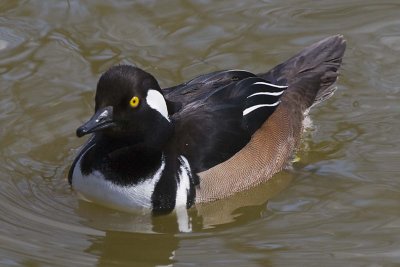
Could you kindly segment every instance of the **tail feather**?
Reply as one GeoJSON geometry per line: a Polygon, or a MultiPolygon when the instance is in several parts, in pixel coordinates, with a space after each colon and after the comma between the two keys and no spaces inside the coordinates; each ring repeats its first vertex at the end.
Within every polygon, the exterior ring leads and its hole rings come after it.
{"type": "Polygon", "coordinates": [[[346,47],[346,43],[342,35],[335,35],[322,40],[309,46],[296,55],[281,64],[278,65],[266,73],[257,75],[263,78],[282,85],[288,85],[287,94],[293,93],[299,99],[298,103],[302,105],[302,109],[305,110],[315,103],[322,101],[334,93],[333,83],[337,80],[338,70],[341,64],[344,53],[346,47]]]}

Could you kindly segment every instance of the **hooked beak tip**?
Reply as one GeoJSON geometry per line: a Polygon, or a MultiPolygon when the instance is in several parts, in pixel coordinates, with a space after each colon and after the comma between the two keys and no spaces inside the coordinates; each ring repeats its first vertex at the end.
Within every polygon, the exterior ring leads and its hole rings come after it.
{"type": "Polygon", "coordinates": [[[84,127],[79,127],[76,131],[76,135],[77,137],[81,137],[87,134],[88,132],[86,128],[84,127]]]}

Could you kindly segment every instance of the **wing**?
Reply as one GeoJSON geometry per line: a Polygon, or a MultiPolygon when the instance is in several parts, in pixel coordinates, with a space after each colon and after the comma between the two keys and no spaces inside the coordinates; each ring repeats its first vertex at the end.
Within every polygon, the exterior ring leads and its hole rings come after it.
{"type": "Polygon", "coordinates": [[[250,77],[255,77],[256,75],[250,72],[242,70],[225,70],[223,71],[218,71],[196,77],[188,82],[173,87],[165,88],[164,87],[163,92],[165,97],[171,114],[175,113],[182,109],[186,105],[200,99],[205,95],[207,95],[211,93],[215,90],[244,79],[250,77]]]}
{"type": "Polygon", "coordinates": [[[227,104],[216,107],[195,103],[187,105],[183,111],[173,117],[175,125],[175,138],[171,144],[179,151],[176,153],[186,156],[191,163],[191,167],[196,174],[228,159],[245,145],[250,140],[250,136],[246,130],[242,127],[240,118],[241,116],[241,109],[234,105],[227,104]]]}
{"type": "Polygon", "coordinates": [[[196,172],[199,172],[210,168],[230,158],[248,143],[252,135],[273,112],[280,103],[279,99],[282,95],[286,86],[273,85],[258,77],[249,77],[236,82],[232,82],[225,86],[215,89],[207,94],[204,94],[202,98],[187,104],[178,112],[172,116],[175,125],[176,135],[179,139],[174,140],[173,144],[181,151],[178,152],[189,158],[196,172]]]}

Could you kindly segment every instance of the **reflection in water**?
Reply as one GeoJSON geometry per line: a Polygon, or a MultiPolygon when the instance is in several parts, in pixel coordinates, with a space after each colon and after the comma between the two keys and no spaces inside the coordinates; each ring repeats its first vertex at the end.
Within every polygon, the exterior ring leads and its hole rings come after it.
{"type": "Polygon", "coordinates": [[[293,178],[291,174],[284,171],[275,176],[273,179],[254,188],[238,193],[231,197],[213,202],[196,205],[196,207],[198,214],[202,219],[202,227],[206,229],[233,222],[237,220],[244,221],[249,221],[260,218],[262,215],[261,211],[265,210],[265,207],[268,200],[276,195],[282,190],[287,187],[293,178]],[[245,207],[253,207],[250,209],[245,207]],[[260,207],[257,209],[254,207],[260,207]]]}
{"type": "Polygon", "coordinates": [[[175,263],[174,255],[179,246],[179,238],[173,234],[150,234],[130,233],[114,231],[106,231],[106,235],[103,237],[96,237],[91,240],[92,245],[85,250],[85,252],[99,256],[98,261],[96,266],[105,266],[103,267],[115,266],[139,266],[148,265],[150,262],[152,266],[161,265],[167,265],[175,263]],[[147,253],[142,252],[147,251],[147,253]]]}

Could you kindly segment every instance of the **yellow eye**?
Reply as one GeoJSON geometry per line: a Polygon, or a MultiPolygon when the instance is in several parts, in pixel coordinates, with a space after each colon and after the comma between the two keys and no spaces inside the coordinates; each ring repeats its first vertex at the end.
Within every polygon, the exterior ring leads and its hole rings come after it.
{"type": "Polygon", "coordinates": [[[132,108],[136,108],[139,104],[139,98],[137,96],[133,96],[135,97],[132,97],[129,103],[132,108]]]}

